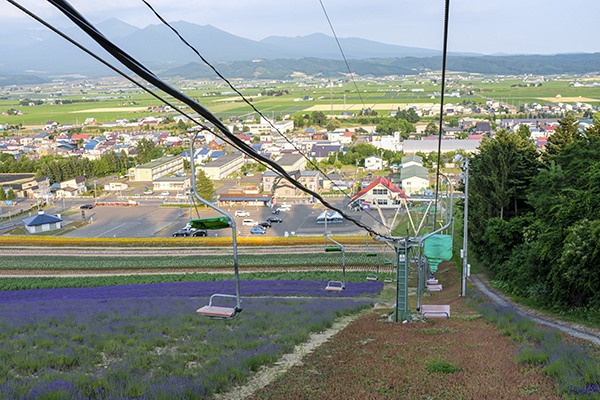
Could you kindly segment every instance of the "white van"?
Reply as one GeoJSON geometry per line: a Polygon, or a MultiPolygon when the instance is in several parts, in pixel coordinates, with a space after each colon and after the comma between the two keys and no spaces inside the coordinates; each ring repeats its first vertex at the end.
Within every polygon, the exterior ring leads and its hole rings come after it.
{"type": "Polygon", "coordinates": [[[252,219],[244,219],[242,223],[243,226],[254,226],[258,224],[258,222],[252,219]]]}

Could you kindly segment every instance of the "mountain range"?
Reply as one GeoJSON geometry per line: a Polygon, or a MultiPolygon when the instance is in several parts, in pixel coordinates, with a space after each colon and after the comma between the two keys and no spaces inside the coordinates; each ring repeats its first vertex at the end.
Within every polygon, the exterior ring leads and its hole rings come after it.
{"type": "MultiPolygon", "coordinates": [[[[199,25],[181,21],[171,23],[174,28],[210,62],[224,62],[307,57],[329,59],[342,59],[337,43],[333,37],[318,33],[292,38],[274,36],[256,41],[233,35],[209,25],[199,25]]],[[[46,29],[23,29],[2,33],[3,39],[0,43],[0,73],[15,74],[30,72],[57,75],[79,74],[94,75],[106,73],[107,69],[59,36],[46,29]]],[[[99,30],[118,45],[149,67],[159,71],[187,64],[199,60],[197,56],[179,40],[175,34],[165,25],[150,25],[142,29],[113,18],[96,25],[99,30]]],[[[422,48],[393,45],[357,38],[339,38],[340,43],[347,59],[423,57],[440,55],[440,51],[422,48]]],[[[106,55],[97,45],[77,28],[67,28],[62,31],[95,52],[106,55]]],[[[474,55],[465,53],[453,53],[453,55],[474,55]]]]}
{"type": "MultiPolygon", "coordinates": [[[[293,38],[273,36],[257,41],[233,35],[209,25],[198,25],[182,21],[170,23],[185,38],[210,62],[228,77],[284,79],[299,73],[308,75],[341,76],[348,72],[335,39],[330,36],[318,33],[293,38]]],[[[32,75],[45,79],[55,75],[113,76],[115,73],[59,36],[46,29],[14,29],[2,33],[3,39],[0,43],[0,85],[19,80],[32,75]]],[[[142,29],[113,18],[95,25],[99,30],[123,49],[159,75],[192,78],[215,78],[214,73],[207,68],[192,50],[185,46],[166,25],[150,25],[142,29]]],[[[413,74],[417,71],[439,70],[441,65],[441,51],[422,48],[393,45],[357,38],[339,38],[340,45],[354,72],[360,75],[392,75],[413,74]]],[[[513,74],[526,73],[541,74],[600,71],[600,54],[588,54],[545,56],[487,56],[471,53],[449,53],[448,66],[449,70],[495,74],[513,74]]],[[[120,64],[77,28],[67,28],[62,31],[115,65],[120,64]]]]}

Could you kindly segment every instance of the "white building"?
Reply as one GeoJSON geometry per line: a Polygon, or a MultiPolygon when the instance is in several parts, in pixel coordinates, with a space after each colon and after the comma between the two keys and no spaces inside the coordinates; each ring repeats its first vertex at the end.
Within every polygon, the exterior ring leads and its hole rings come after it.
{"type": "Polygon", "coordinates": [[[372,156],[366,157],[365,160],[365,169],[370,170],[382,170],[384,169],[385,163],[381,156],[373,155],[372,156]]]}

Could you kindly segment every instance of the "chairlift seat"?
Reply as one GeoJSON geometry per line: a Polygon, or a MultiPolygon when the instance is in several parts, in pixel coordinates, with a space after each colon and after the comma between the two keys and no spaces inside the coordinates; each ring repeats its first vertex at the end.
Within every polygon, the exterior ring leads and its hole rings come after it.
{"type": "Polygon", "coordinates": [[[367,253],[366,256],[369,257],[376,257],[378,254],[375,252],[371,252],[373,253],[367,253]]]}
{"type": "Polygon", "coordinates": [[[342,248],[338,246],[334,246],[336,247],[325,247],[325,252],[341,252],[342,250],[342,248]]]}
{"type": "Polygon", "coordinates": [[[371,281],[377,281],[378,279],[378,277],[376,276],[368,276],[367,275],[366,280],[371,281]]]}
{"type": "Polygon", "coordinates": [[[334,291],[343,291],[345,288],[343,282],[339,281],[329,281],[325,289],[327,290],[334,291]],[[339,286],[334,285],[336,284],[339,284],[339,286]]]}
{"type": "Polygon", "coordinates": [[[208,306],[204,306],[196,311],[197,313],[209,316],[230,318],[234,316],[237,312],[235,308],[215,306],[206,305],[208,306]]]}
{"type": "Polygon", "coordinates": [[[442,291],[442,285],[440,284],[436,285],[428,285],[427,287],[428,291],[442,291]]]}
{"type": "Polygon", "coordinates": [[[392,283],[393,281],[393,279],[391,278],[385,278],[384,282],[387,283],[392,283]]]}
{"type": "Polygon", "coordinates": [[[211,303],[213,303],[213,299],[217,297],[224,298],[230,298],[237,299],[237,296],[225,294],[213,294],[210,298],[208,305],[202,307],[196,311],[199,314],[205,315],[211,318],[218,319],[232,319],[236,317],[242,310],[240,304],[234,307],[215,306],[211,303]]]}
{"type": "Polygon", "coordinates": [[[191,219],[190,222],[191,227],[198,229],[213,230],[227,228],[231,226],[227,217],[223,216],[218,217],[207,218],[197,219],[191,219]]]}
{"type": "Polygon", "coordinates": [[[420,314],[425,318],[450,318],[450,305],[421,305],[420,314]]]}
{"type": "Polygon", "coordinates": [[[386,260],[385,260],[383,264],[386,265],[391,265],[392,263],[392,261],[386,260]]]}
{"type": "Polygon", "coordinates": [[[438,284],[438,280],[436,279],[428,279],[427,282],[428,285],[434,285],[438,284]]]}

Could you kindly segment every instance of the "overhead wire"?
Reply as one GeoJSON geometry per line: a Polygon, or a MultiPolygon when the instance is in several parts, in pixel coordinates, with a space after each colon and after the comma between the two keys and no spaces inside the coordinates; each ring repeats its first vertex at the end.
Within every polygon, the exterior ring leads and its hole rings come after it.
{"type": "Polygon", "coordinates": [[[361,96],[355,80],[350,68],[347,60],[334,28],[329,17],[322,0],[319,1],[330,27],[342,56],[352,81],[354,84],[357,93],[360,99],[364,109],[366,109],[366,106],[361,96]]]}
{"type": "MultiPolygon", "coordinates": [[[[192,45],[180,34],[178,30],[165,20],[147,0],[141,0],[163,24],[173,31],[178,38],[188,47],[220,78],[233,90],[240,96],[243,101],[262,117],[266,120],[268,124],[296,150],[302,156],[318,171],[329,181],[333,184],[335,184],[325,171],[321,170],[315,162],[296,146],[297,145],[286,136],[259,110],[249,100],[224,76],[192,45]]],[[[353,197],[345,190],[342,189],[341,191],[350,201],[353,197]]],[[[369,212],[365,211],[373,220],[378,222],[380,221],[369,212]]],[[[341,45],[337,42],[343,57],[345,58],[341,45]]],[[[356,91],[360,95],[358,89],[355,82],[356,91]]],[[[347,68],[350,71],[349,65],[346,63],[347,68]]]]}
{"type": "Polygon", "coordinates": [[[450,0],[445,0],[444,23],[443,54],[442,52],[442,75],[441,98],[440,117],[439,124],[438,145],[435,188],[435,203],[433,227],[435,227],[438,208],[439,177],[440,175],[441,149],[443,126],[444,100],[446,68],[447,51],[448,31],[449,9],[449,4],[450,0]]]}
{"type": "MultiPolygon", "coordinates": [[[[251,156],[268,164],[300,190],[313,196],[329,209],[339,212],[345,219],[379,237],[386,239],[391,238],[374,230],[369,226],[348,215],[322,198],[319,194],[305,187],[293,178],[280,166],[271,160],[258,153],[251,147],[231,133],[226,126],[204,107],[186,95],[178,91],[158,78],[154,74],[132,57],[109,40],[67,2],[60,0],[47,0],[91,37],[115,58],[145,80],[191,107],[216,127],[232,142],[234,147],[251,156]]],[[[10,4],[17,5],[13,0],[9,0],[10,4]]]]}

